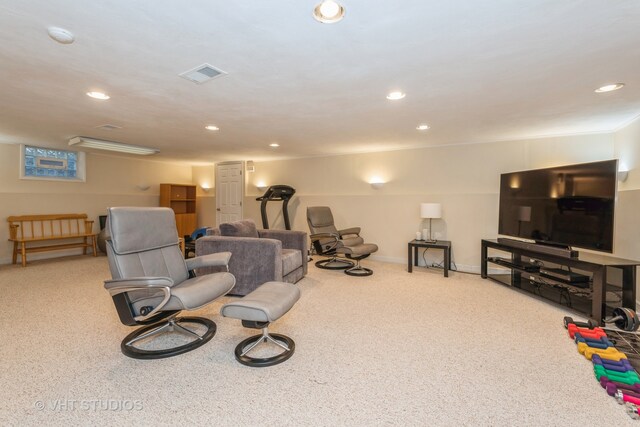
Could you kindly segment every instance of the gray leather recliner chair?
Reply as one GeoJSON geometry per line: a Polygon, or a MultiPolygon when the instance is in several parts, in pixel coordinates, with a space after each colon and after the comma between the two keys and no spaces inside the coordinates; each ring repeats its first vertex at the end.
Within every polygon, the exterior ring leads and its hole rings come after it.
{"type": "Polygon", "coordinates": [[[328,257],[329,258],[315,262],[316,267],[327,269],[343,269],[346,274],[354,276],[367,276],[373,274],[372,270],[361,266],[360,261],[378,250],[377,244],[365,243],[360,234],[360,227],[355,227],[339,230],[335,227],[332,212],[328,206],[307,207],[307,220],[311,234],[310,238],[317,254],[328,257]]]}
{"type": "Polygon", "coordinates": [[[198,277],[192,272],[195,268],[228,265],[231,255],[228,251],[185,260],[179,247],[174,211],[169,208],[114,207],[108,209],[106,248],[112,279],[105,281],[105,287],[111,295],[122,323],[129,326],[146,325],[129,334],[122,342],[121,349],[126,356],[142,359],[153,359],[174,356],[194,349],[206,343],[216,334],[216,324],[209,319],[198,317],[176,317],[181,310],[195,310],[226,294],[235,284],[235,277],[227,271],[198,277]],[[163,342],[160,332],[181,332],[180,343],[185,342],[184,338],[189,338],[186,343],[174,346],[179,337],[171,337],[169,346],[160,347],[163,342]],[[153,336],[156,340],[148,340],[153,336]]]}

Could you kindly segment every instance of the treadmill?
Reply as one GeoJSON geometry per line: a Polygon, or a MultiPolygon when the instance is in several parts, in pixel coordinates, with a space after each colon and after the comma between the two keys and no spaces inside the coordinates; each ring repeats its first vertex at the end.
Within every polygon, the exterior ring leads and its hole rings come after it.
{"type": "Polygon", "coordinates": [[[291,228],[288,213],[288,203],[295,193],[296,190],[292,187],[287,185],[274,185],[269,187],[261,197],[256,198],[257,201],[261,201],[261,213],[263,229],[269,229],[269,224],[266,209],[267,203],[270,201],[283,201],[282,211],[286,230],[291,230],[291,228]]]}

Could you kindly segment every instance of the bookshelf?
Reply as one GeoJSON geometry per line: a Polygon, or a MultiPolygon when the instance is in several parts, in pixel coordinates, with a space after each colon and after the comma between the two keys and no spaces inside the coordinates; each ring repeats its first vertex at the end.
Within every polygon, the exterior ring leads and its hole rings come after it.
{"type": "Polygon", "coordinates": [[[175,214],[178,233],[179,237],[190,235],[197,227],[196,200],[196,185],[191,185],[160,183],[160,207],[171,207],[175,214]]]}

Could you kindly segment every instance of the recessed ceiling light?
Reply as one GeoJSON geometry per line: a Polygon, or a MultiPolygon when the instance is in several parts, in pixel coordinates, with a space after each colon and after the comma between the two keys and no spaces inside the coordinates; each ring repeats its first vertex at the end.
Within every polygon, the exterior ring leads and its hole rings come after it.
{"type": "Polygon", "coordinates": [[[334,23],[340,21],[344,16],[345,11],[344,7],[335,1],[331,0],[325,0],[317,5],[314,9],[313,15],[316,20],[323,23],[334,23]]]}
{"type": "Polygon", "coordinates": [[[616,84],[611,84],[605,85],[595,90],[595,92],[600,93],[608,92],[613,91],[620,89],[626,85],[623,83],[614,83],[616,84]]]}
{"type": "Polygon", "coordinates": [[[69,31],[65,29],[57,27],[48,27],[47,31],[50,37],[54,40],[62,44],[70,44],[74,42],[74,35],[69,31]]]}
{"type": "Polygon", "coordinates": [[[390,100],[397,100],[402,99],[407,95],[404,93],[399,91],[395,91],[389,93],[386,98],[390,100]]]}
{"type": "Polygon", "coordinates": [[[428,130],[430,127],[426,124],[421,124],[417,126],[416,129],[421,131],[426,130],[428,130]]]}
{"type": "Polygon", "coordinates": [[[219,129],[220,128],[214,125],[208,125],[204,128],[211,131],[218,131],[219,129]]]}
{"type": "Polygon", "coordinates": [[[87,92],[86,95],[92,98],[102,100],[106,100],[110,99],[110,96],[104,93],[95,91],[90,91],[92,92],[87,92]]]}
{"type": "Polygon", "coordinates": [[[278,143],[272,143],[268,145],[271,147],[276,148],[280,146],[278,143]]]}

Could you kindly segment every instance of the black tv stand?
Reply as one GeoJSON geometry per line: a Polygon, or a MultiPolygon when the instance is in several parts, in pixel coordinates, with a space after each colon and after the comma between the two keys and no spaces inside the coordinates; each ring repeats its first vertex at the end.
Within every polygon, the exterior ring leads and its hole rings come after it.
{"type": "Polygon", "coordinates": [[[603,318],[611,313],[614,308],[623,306],[636,310],[636,270],[640,262],[593,254],[585,252],[576,257],[569,257],[547,252],[545,246],[529,245],[515,246],[500,240],[481,240],[481,277],[509,286],[517,290],[533,294],[546,301],[564,305],[602,325],[603,318]],[[503,268],[498,271],[490,272],[488,268],[489,263],[503,268]],[[607,292],[616,296],[616,301],[607,302],[607,292]],[[502,256],[488,255],[490,251],[499,252],[502,256]],[[506,259],[504,253],[509,255],[506,259]]]}

